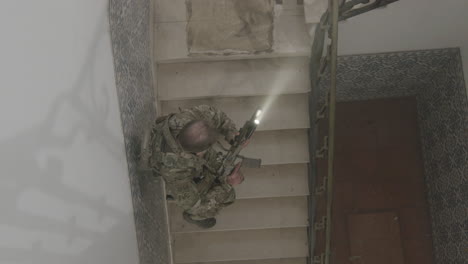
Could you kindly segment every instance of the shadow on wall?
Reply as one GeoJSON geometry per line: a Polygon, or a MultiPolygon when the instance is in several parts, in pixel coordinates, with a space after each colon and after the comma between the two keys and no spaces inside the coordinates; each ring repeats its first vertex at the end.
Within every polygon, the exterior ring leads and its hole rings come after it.
{"type": "MultiPolygon", "coordinates": [[[[84,63],[73,86],[56,97],[45,120],[9,139],[0,141],[0,156],[2,171],[0,190],[2,214],[0,218],[0,262],[5,263],[134,263],[134,255],[128,253],[129,240],[135,241],[130,196],[122,197],[122,189],[112,190],[113,184],[106,185],[104,181],[116,175],[101,175],[100,172],[110,171],[98,167],[125,163],[123,139],[108,127],[109,113],[113,106],[111,100],[114,87],[108,87],[94,74],[99,73],[99,53],[108,50],[107,14],[103,14],[96,29],[84,63]],[[80,173],[87,178],[96,176],[96,186],[90,186],[90,181],[83,183],[80,173]],[[57,124],[64,120],[70,124],[66,130],[57,124]],[[123,206],[115,197],[128,200],[123,206]],[[89,168],[80,167],[81,164],[97,166],[89,168]],[[98,190],[108,186],[108,190],[98,190]],[[121,194],[107,195],[113,192],[121,194]]],[[[117,179],[118,184],[128,188],[128,179],[117,179]]],[[[126,169],[126,165],[122,165],[118,168],[126,169]]]]}

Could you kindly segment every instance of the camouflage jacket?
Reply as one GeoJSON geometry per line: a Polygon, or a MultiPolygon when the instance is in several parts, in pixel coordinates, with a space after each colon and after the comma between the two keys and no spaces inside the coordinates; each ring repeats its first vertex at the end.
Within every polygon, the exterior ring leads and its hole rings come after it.
{"type": "Polygon", "coordinates": [[[193,108],[180,110],[181,112],[163,117],[158,119],[154,128],[152,137],[153,151],[150,162],[156,173],[161,175],[165,180],[167,189],[174,198],[179,206],[186,210],[194,210],[194,207],[201,207],[208,206],[205,196],[211,196],[212,186],[217,185],[221,185],[227,192],[233,189],[228,183],[217,182],[217,169],[222,162],[219,152],[213,147],[206,152],[202,158],[190,153],[182,151],[180,145],[175,141],[180,131],[186,124],[195,119],[202,119],[210,122],[223,136],[228,137],[237,131],[234,123],[225,113],[213,107],[205,105],[201,105],[193,108]]]}

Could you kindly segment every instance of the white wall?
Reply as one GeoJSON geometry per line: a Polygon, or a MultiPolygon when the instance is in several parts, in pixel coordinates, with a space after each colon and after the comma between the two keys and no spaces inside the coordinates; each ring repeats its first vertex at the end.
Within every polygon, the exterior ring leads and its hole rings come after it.
{"type": "Polygon", "coordinates": [[[383,8],[366,13],[341,23],[339,30],[339,54],[354,54],[412,50],[454,47],[460,47],[464,66],[465,80],[468,80],[468,1],[464,0],[401,0],[383,8]]]}
{"type": "Polygon", "coordinates": [[[127,168],[115,86],[107,13],[107,0],[2,0],[0,6],[0,122],[0,263],[76,263],[121,264],[138,263],[137,248],[127,168]]]}

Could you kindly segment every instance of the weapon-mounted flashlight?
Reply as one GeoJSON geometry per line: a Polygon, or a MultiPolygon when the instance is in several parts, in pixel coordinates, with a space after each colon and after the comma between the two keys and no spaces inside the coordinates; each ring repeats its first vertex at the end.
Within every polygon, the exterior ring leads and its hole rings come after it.
{"type": "Polygon", "coordinates": [[[260,109],[258,109],[255,114],[254,124],[255,123],[257,125],[261,124],[260,123],[260,117],[262,113],[262,110],[260,109]]]}

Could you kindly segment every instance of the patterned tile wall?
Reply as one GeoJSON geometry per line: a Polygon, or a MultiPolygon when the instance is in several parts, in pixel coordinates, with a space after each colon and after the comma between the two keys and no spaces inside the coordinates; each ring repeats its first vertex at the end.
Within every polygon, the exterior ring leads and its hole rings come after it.
{"type": "Polygon", "coordinates": [[[143,130],[154,120],[156,113],[154,104],[153,83],[151,55],[150,15],[151,7],[151,0],[111,0],[109,7],[109,19],[112,40],[116,81],[123,128],[133,203],[138,244],[141,264],[157,263],[168,264],[170,255],[165,207],[165,199],[161,182],[145,175],[137,170],[137,162],[143,130]]]}
{"type": "MultiPolygon", "coordinates": [[[[439,49],[437,50],[428,50],[409,52],[402,52],[344,56],[338,58],[337,84],[337,100],[343,101],[366,100],[376,98],[384,98],[408,96],[412,96],[418,93],[420,87],[432,85],[432,76],[436,75],[440,70],[441,65],[446,65],[453,59],[450,54],[456,52],[456,49],[439,49]]],[[[324,86],[329,83],[329,75],[326,75],[321,82],[320,99],[323,100],[325,91],[324,86]]]]}
{"type": "MultiPolygon", "coordinates": [[[[434,249],[436,263],[467,263],[468,259],[468,103],[459,48],[363,55],[343,56],[338,59],[338,76],[337,99],[343,101],[366,100],[380,98],[411,96],[416,96],[418,104],[418,115],[428,196],[431,215],[434,249]]],[[[320,85],[320,101],[324,99],[326,85],[329,81],[327,76],[320,85]]]]}
{"type": "Polygon", "coordinates": [[[468,257],[468,127],[468,104],[460,55],[458,51],[450,54],[452,58],[449,62],[439,68],[439,72],[431,79],[431,85],[421,87],[417,95],[419,119],[423,151],[426,181],[428,189],[428,197],[431,211],[433,231],[433,235],[436,263],[468,263],[468,257]]]}

